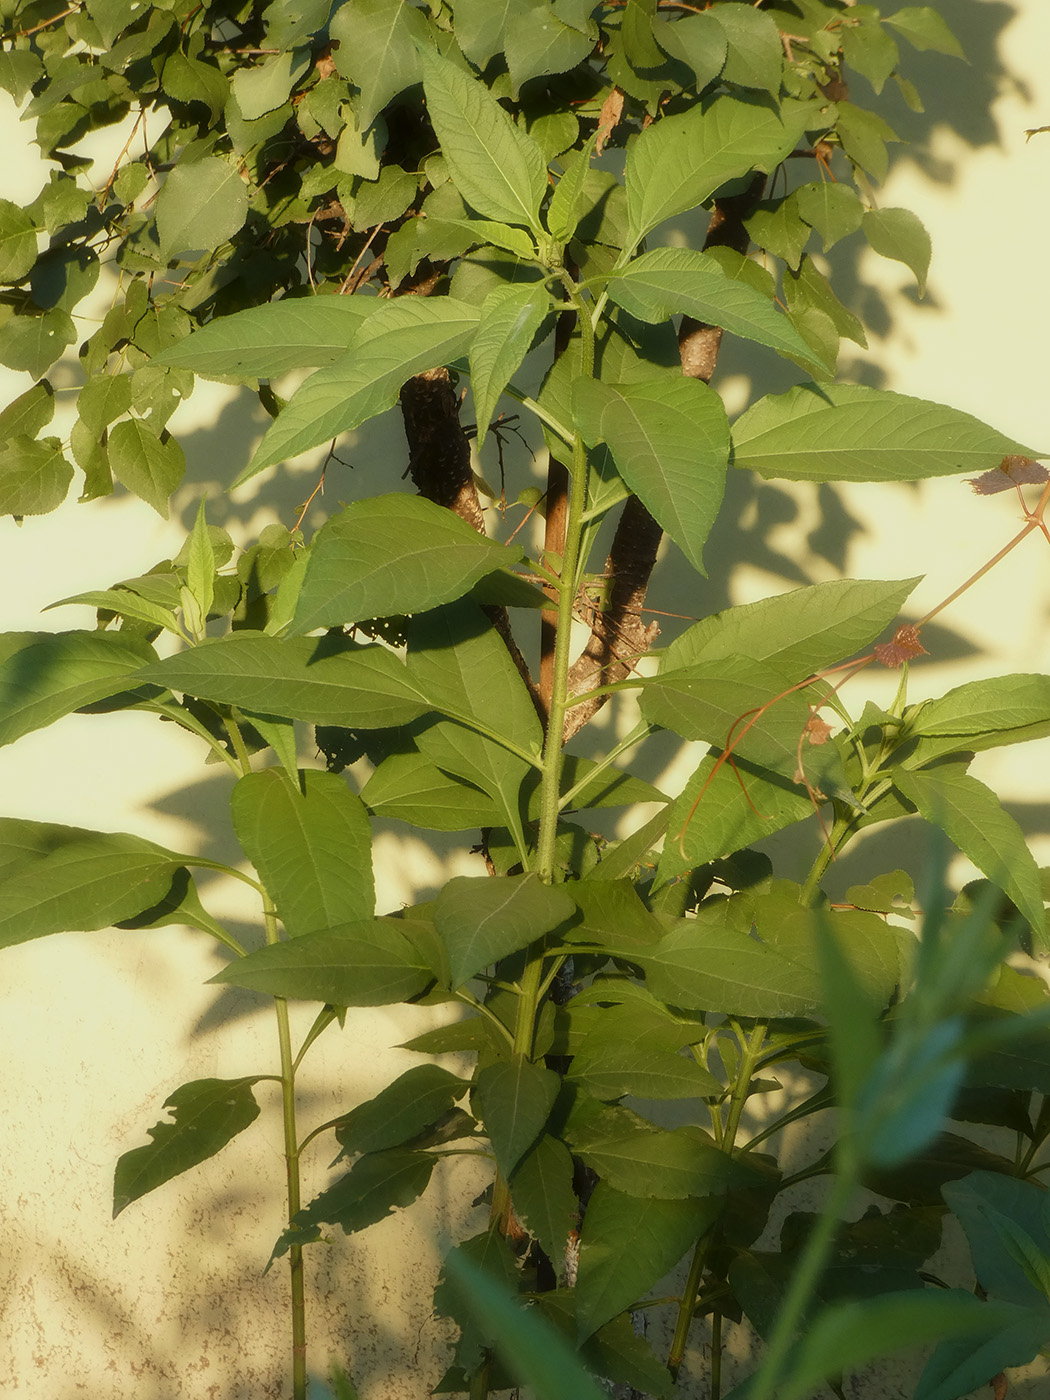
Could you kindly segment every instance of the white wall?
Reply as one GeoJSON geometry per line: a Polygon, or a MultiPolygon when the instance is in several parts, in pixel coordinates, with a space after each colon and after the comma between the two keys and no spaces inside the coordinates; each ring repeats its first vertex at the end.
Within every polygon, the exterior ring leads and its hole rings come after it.
{"type": "MultiPolygon", "coordinates": [[[[236,1400],[285,1394],[285,1274],[260,1275],[280,1223],[280,1127],[272,1100],[253,1129],[216,1159],[110,1220],[111,1172],[118,1153],[144,1141],[168,1092],[187,1079],[272,1070],[277,1060],[271,1013],[249,996],[218,997],[202,983],[220,965],[203,935],[170,930],[63,936],[5,951],[0,959],[0,1049],[6,1139],[0,1167],[4,1249],[0,1251],[0,1390],[30,1400],[69,1400],[80,1394],[124,1400],[236,1400]]],[[[890,320],[848,371],[893,389],[963,407],[1032,446],[1050,451],[1045,337],[1050,308],[1045,252],[1050,214],[1050,135],[1025,142],[1024,129],[1050,123],[1050,9],[1041,0],[956,2],[944,6],[973,42],[1017,10],[1000,37],[1005,76],[988,107],[985,51],[971,49],[972,71],[939,59],[923,65],[966,121],[975,146],[937,123],[937,94],[927,86],[929,146],[921,161],[901,153],[879,201],[919,212],[933,235],[935,255],[927,301],[915,301],[906,269],[865,254],[861,272],[882,290],[890,320]]],[[[140,833],[180,849],[199,850],[216,838],[228,854],[224,775],[200,767],[200,748],[189,736],[135,715],[69,718],[0,752],[2,813],[140,833]]],[[[202,489],[216,496],[261,424],[243,397],[216,432],[221,392],[201,386],[175,423],[193,437],[190,484],[177,496],[171,523],[125,495],[80,507],[74,496],[52,517],[0,523],[0,617],[4,629],[91,626],[87,610],[39,613],[52,600],[134,575],[177,549],[202,489]]],[[[310,1250],[312,1359],[320,1371],[331,1354],[351,1365],[366,1400],[409,1400],[434,1383],[431,1356],[441,1328],[430,1319],[425,1282],[442,1242],[431,1237],[434,1202],[447,1198],[446,1234],[484,1218],[469,1208],[471,1170],[442,1166],[425,1202],[361,1237],[310,1250]]],[[[1015,499],[978,497],[953,478],[912,487],[858,486],[841,493],[857,529],[841,531],[847,572],[856,576],[926,575],[913,601],[924,612],[974,570],[1019,526],[1015,499]]],[[[948,616],[937,653],[913,671],[916,698],[978,675],[1050,668],[1050,549],[1034,537],[948,616]]],[[[304,1122],[319,1122],[371,1093],[416,1058],[392,1048],[417,1030],[429,1013],[395,1009],[350,1014],[345,1032],[329,1031],[307,1063],[304,1122]]],[[[1030,833],[1036,856],[1050,864],[1050,745],[1042,743],[979,759],[978,768],[1030,833]]],[[[474,865],[452,841],[424,847],[386,832],[377,846],[384,906],[391,907],[474,865]]],[[[795,506],[766,542],[801,562],[813,579],[833,576],[832,563],[808,538],[820,521],[810,489],[790,488],[781,495],[795,506]]],[[[790,586],[792,579],[746,554],[722,579],[734,603],[790,586]]],[[[5,161],[4,192],[14,199],[35,193],[44,173],[28,152],[5,161]]],[[[228,523],[247,540],[274,513],[252,490],[242,493],[228,523]]],[[[253,919],[236,888],[216,883],[205,893],[219,917],[253,919]]],[[[7,101],[0,111],[0,150],[15,152],[24,137],[7,101]]],[[[308,472],[283,489],[283,519],[313,485],[308,472]]],[[[325,1147],[308,1170],[307,1195],[326,1181],[325,1147]]],[[[0,403],[27,386],[27,378],[2,371],[0,403]]],[[[672,571],[659,607],[681,604],[672,571]]],[[[889,1374],[877,1395],[907,1394],[889,1374]]]]}

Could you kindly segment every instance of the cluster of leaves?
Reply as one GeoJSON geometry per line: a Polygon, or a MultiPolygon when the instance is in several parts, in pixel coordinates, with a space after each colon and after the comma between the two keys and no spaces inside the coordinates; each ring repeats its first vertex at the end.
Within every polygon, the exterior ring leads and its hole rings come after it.
{"type": "MultiPolygon", "coordinates": [[[[333,1132],[346,1168],[305,1207],[294,1184],[275,1256],[291,1260],[297,1397],[305,1393],[302,1258],[332,1225],[352,1234],[423,1195],[440,1158],[483,1149],[494,1164],[487,1228],[458,1246],[436,1299],[462,1329],[439,1391],[482,1395],[512,1383],[493,1347],[504,1323],[462,1298],[472,1262],[530,1297],[597,1375],[652,1396],[671,1396],[694,1318],[748,1320],[770,1347],[752,1393],[801,1394],[894,1341],[946,1338],[925,1371],[916,1400],[952,1400],[1050,1342],[1045,1230],[1030,1184],[1050,1129],[1046,986],[1004,965],[1012,939],[1045,949],[1047,880],[992,791],[966,771],[975,752],[1050,734],[1050,680],[1013,674],[909,705],[905,672],[893,706],[849,714],[826,676],[892,628],[915,582],[828,582],[712,615],[680,633],[644,679],[609,636],[646,647],[613,594],[598,609],[594,664],[571,664],[571,621],[589,599],[598,528],[622,511],[607,571],[642,595],[662,531],[700,574],[730,468],[788,481],[897,481],[983,470],[1038,454],[963,412],[832,379],[841,338],[864,335],[807,248],[857,234],[925,279],[930,243],[914,214],[874,204],[893,131],[850,96],[847,75],[918,98],[899,70],[898,42],[959,53],[937,12],[815,0],[699,6],[589,0],[361,0],[239,7],[41,1],[11,9],[0,79],[27,107],[44,154],[62,167],[28,209],[0,200],[0,361],[39,380],[0,416],[2,509],[20,518],[55,508],[73,479],[44,372],[77,337],[73,314],[109,259],[120,286],[112,309],[79,351],[86,378],[69,444],[90,500],[122,483],[164,514],[185,467],[167,422],[197,375],[254,384],[275,419],[238,480],[325,444],[402,402],[416,487],[351,501],[311,537],[274,525],[241,554],[201,509],[182,553],[147,574],[65,600],[97,609],[98,629],[0,637],[0,742],[82,709],[143,709],[188,728],[234,775],[231,820],[262,897],[266,944],[249,952],[203,908],[190,872],[218,864],[126,836],[10,819],[0,822],[0,946],[70,929],[190,924],[234,955],[217,979],[276,998],[290,1181],[310,1140],[333,1132]],[[312,1040],[351,1008],[400,1002],[458,1005],[463,1017],[408,1043],[420,1055],[459,1054],[461,1074],[425,1062],[299,1141],[294,1125],[294,1071],[312,1040]],[[931,893],[920,939],[903,923],[915,896],[907,875],[876,873],[833,908],[819,887],[831,854],[871,825],[917,813],[948,836],[1001,892],[994,915],[931,893]],[[480,449],[507,395],[541,423],[550,453],[543,555],[489,536],[447,367],[469,378],[480,449]],[[834,1215],[788,1217],[777,1250],[758,1246],[774,1201],[794,1181],[762,1147],[783,1127],[839,1104],[841,1144],[800,1174],[868,1185],[883,1202],[833,1240],[834,1215]],[[478,831],[487,872],[452,880],[430,902],[379,913],[370,852],[373,816],[440,831],[478,831]],[[775,353],[814,378],[753,402],[732,424],[710,380],[723,332],[775,353]],[[949,1207],[965,1223],[982,1285],[1003,1307],[938,1296],[921,1275],[949,1207]],[[673,800],[617,763],[657,730],[713,747],[673,800]],[[561,751],[575,718],[625,688],[641,692],[639,726],[597,761],[561,751]],[[668,1358],[660,1360],[631,1325],[631,1312],[688,1253],[668,1358]],[[813,820],[815,863],[804,885],[780,879],[752,842],[813,820]],[[800,1069],[826,1082],[745,1139],[744,1108],[800,1069]],[[87,129],[125,119],[129,142],[101,190],[75,145],[87,129]],[[644,804],[658,811],[623,842],[601,842],[574,814],[644,804]],[[946,1116],[1015,1134],[1012,1160],[939,1128],[946,1116]],[[534,679],[512,637],[509,616],[545,621],[544,667],[534,679]],[[713,210],[704,248],[662,246],[662,226],[713,210]],[[286,999],[320,1002],[315,1028],[292,1056],[286,999]],[[295,725],[311,725],[329,768],[301,768],[295,725]],[[630,553],[640,522],[654,542],[646,570],[630,553]],[[522,376],[531,351],[546,360],[538,392],[522,376]],[[369,766],[359,793],[339,770],[362,757],[369,766]],[[313,370],[285,403],[271,382],[313,370]],[[790,1268],[815,1239],[811,1277],[790,1268]],[[161,660],[153,644],[165,630],[180,646],[161,660]],[[786,1351],[807,1314],[808,1342],[786,1351]]],[[[184,1084],[167,1101],[173,1115],[117,1165],[116,1211],[223,1148],[259,1114],[251,1077],[184,1084]]],[[[907,637],[879,653],[895,664],[922,649],[907,637]]]]}

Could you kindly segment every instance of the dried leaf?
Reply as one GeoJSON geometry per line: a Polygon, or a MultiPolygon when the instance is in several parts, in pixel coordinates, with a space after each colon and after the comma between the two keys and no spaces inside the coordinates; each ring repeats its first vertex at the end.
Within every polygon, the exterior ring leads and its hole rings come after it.
{"type": "Polygon", "coordinates": [[[877,659],[891,669],[896,669],[905,661],[922,654],[929,654],[919,641],[920,627],[914,624],[905,624],[898,628],[891,643],[878,645],[873,649],[877,659]]]}

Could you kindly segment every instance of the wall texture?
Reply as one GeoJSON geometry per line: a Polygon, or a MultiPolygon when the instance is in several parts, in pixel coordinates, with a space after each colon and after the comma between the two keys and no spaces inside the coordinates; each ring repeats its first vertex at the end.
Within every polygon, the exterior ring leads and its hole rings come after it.
{"type": "MultiPolygon", "coordinates": [[[[188,1079],[268,1071],[277,1059],[271,1014],[259,999],[202,985],[220,965],[203,936],[173,929],[61,936],[0,955],[0,1054],[5,1142],[0,1161],[0,1391],[20,1399],[251,1400],[285,1395],[285,1271],[262,1272],[281,1221],[279,1123],[271,1102],[257,1125],[214,1160],[110,1220],[112,1168],[119,1153],[144,1141],[169,1091],[188,1079]]],[[[901,115],[901,131],[920,145],[902,151],[878,202],[915,209],[931,230],[935,253],[928,298],[917,301],[904,268],[842,246],[842,267],[858,272],[855,308],[872,328],[870,351],[844,366],[844,376],[963,407],[1032,446],[1050,449],[1045,331],[1050,315],[1045,249],[1050,210],[1050,134],[1025,141],[1025,129],[1050,124],[1050,8],[1038,0],[945,0],[972,66],[925,60],[928,116],[901,115]]],[[[54,600],[142,572],[180,546],[203,491],[216,501],[214,518],[245,539],[269,519],[289,519],[314,482],[305,470],[223,499],[224,483],[262,427],[248,397],[201,385],[176,419],[191,465],[169,522],[126,495],[78,506],[74,495],[53,517],[0,523],[0,613],[4,630],[92,625],[86,608],[41,613],[54,600]]],[[[1013,497],[978,498],[955,478],[913,487],[857,486],[818,503],[810,490],[777,488],[777,527],[759,552],[752,522],[740,521],[741,549],[712,563],[712,577],[735,603],[792,585],[777,569],[775,551],[801,558],[813,577],[925,574],[913,600],[921,613],[956,586],[1018,528],[1013,497]]],[[[234,849],[224,813],[225,777],[201,766],[195,741],[145,717],[71,717],[0,752],[2,814],[139,833],[180,849],[234,849]]],[[[428,1393],[440,1327],[429,1315],[426,1286],[444,1241],[432,1233],[434,1201],[445,1239],[469,1221],[477,1180],[470,1166],[440,1166],[425,1205],[408,1209],[361,1236],[310,1252],[312,1355],[319,1372],[333,1355],[350,1364],[365,1400],[407,1400],[428,1393]]],[[[915,697],[985,673],[1050,669],[1050,549],[1033,538],[941,622],[932,657],[914,670],[915,697]]],[[[319,1043],[304,1081],[304,1122],[322,1121],[370,1094],[416,1059],[397,1047],[435,1014],[404,1009],[354,1013],[319,1043]]],[[[1036,856],[1050,865],[1050,740],[979,762],[1031,837],[1036,856]]],[[[388,830],[378,843],[382,907],[394,907],[475,866],[466,848],[446,840],[428,848],[388,830]]],[[[0,109],[5,195],[33,194],[46,177],[7,98],[0,109]]],[[[404,450],[392,415],[350,448],[356,464],[404,450]]],[[[239,889],[216,882],[204,894],[220,918],[255,920],[239,889]]],[[[852,1393],[871,1399],[908,1395],[907,1378],[887,1369],[852,1393]]],[[[732,409],[748,389],[745,364],[729,358],[720,371],[732,409]]],[[[651,774],[670,785],[688,766],[668,750],[651,774]]],[[[328,1179],[324,1148],[308,1163],[308,1194],[328,1179]]],[[[22,376],[0,370],[0,403],[22,390],[22,376]]],[[[672,560],[661,587],[668,599],[677,591],[672,560]]],[[[78,383],[72,363],[55,378],[59,387],[78,383]]],[[[908,838],[897,839],[905,862],[916,857],[908,838]]]]}

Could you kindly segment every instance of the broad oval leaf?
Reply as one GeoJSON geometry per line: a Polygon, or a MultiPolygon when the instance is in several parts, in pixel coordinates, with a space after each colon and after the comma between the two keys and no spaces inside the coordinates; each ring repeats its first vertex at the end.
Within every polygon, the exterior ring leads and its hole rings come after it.
{"type": "Polygon", "coordinates": [[[569,894],[559,886],[545,885],[534,873],[517,876],[491,877],[456,877],[449,881],[438,896],[433,914],[435,924],[448,949],[453,987],[458,987],[487,966],[537,940],[573,914],[575,905],[569,894]]]}
{"type": "Polygon", "coordinates": [[[162,518],[168,519],[169,498],[182,481],[186,467],[185,455],[177,440],[165,431],[158,435],[143,419],[126,419],[119,422],[109,431],[108,454],[113,473],[122,485],[153,507],[162,518]]]}
{"type": "Polygon", "coordinates": [[[732,426],[733,464],[772,479],[828,481],[905,481],[966,472],[979,472],[998,464],[1005,455],[1046,456],[1013,441],[965,412],[931,402],[861,385],[809,385],[758,400],[732,426]]]}
{"type": "Polygon", "coordinates": [[[62,633],[11,633],[0,636],[0,745],[7,744],[29,732],[51,724],[64,715],[128,689],[142,668],[157,659],[150,644],[128,632],[73,631],[62,633]]]}
{"type": "Polygon", "coordinates": [[[209,981],[239,986],[274,996],[323,1002],[338,1006],[380,1006],[407,1000],[421,993],[433,978],[407,933],[408,921],[386,916],[304,934],[291,941],[265,946],[227,966],[209,981]]]}
{"type": "Polygon", "coordinates": [[[55,438],[37,440],[19,433],[0,446],[0,515],[24,516],[46,514],[56,509],[65,500],[73,474],[73,468],[62,453],[55,438]]]}
{"type": "Polygon", "coordinates": [[[728,422],[721,398],[700,381],[682,376],[611,385],[582,376],[573,385],[574,411],[581,433],[589,447],[605,440],[623,479],[699,572],[705,576],[702,549],[722,503],[728,454],[728,422]]]}
{"type": "Polygon", "coordinates": [[[1050,723],[1050,675],[1019,673],[966,683],[953,689],[941,697],[923,703],[908,715],[907,732],[909,736],[924,737],[956,736],[962,738],[1050,723]]]}
{"type": "Polygon", "coordinates": [[[434,52],[423,52],[423,76],[428,113],[460,195],[484,217],[509,224],[523,224],[542,234],[538,210],[547,188],[546,166],[540,149],[526,133],[518,128],[485,86],[466,71],[434,52]]]}
{"type": "Polygon", "coordinates": [[[501,809],[494,800],[467,781],[449,775],[420,753],[394,753],[379,764],[362,790],[362,800],[377,816],[397,819],[425,829],[444,831],[460,831],[498,825],[501,819],[501,809]]]}
{"type": "Polygon", "coordinates": [[[389,1151],[370,1153],[360,1158],[348,1172],[296,1214],[290,1226],[282,1235],[275,1246],[270,1262],[286,1253],[290,1245],[310,1243],[321,1238],[321,1224],[339,1225],[345,1234],[355,1233],[383,1219],[395,1209],[411,1205],[426,1189],[437,1158],[428,1153],[394,1149],[389,1151]]]}
{"type": "Polygon", "coordinates": [[[293,369],[323,367],[344,356],[365,319],[386,303],[368,295],[292,297],[218,317],[175,345],[154,356],[153,363],[187,369],[204,377],[242,376],[246,378],[275,378],[293,369]]]}
{"type": "Polygon", "coordinates": [[[341,645],[334,651],[325,639],[275,638],[245,631],[201,644],[146,668],[138,678],[202,698],[317,724],[369,728],[397,727],[421,716],[432,708],[395,654],[379,646],[341,645]]]}
{"type": "Polygon", "coordinates": [[[932,256],[932,244],[929,234],[919,218],[909,210],[897,208],[870,210],[863,216],[863,230],[872,249],[883,257],[904,263],[915,275],[920,297],[925,293],[927,275],[932,256]]]}
{"type": "Polygon", "coordinates": [[[260,1111],[251,1088],[264,1076],[253,1076],[234,1080],[206,1079],[188,1083],[173,1092],[165,1102],[164,1108],[171,1110],[173,1122],[161,1121],[149,1130],[150,1143],[121,1154],[115,1170],[113,1216],[117,1215],[130,1204],[173,1178],[215,1155],[258,1117],[260,1111]]]}
{"type": "Polygon", "coordinates": [[[292,937],[373,916],[376,891],[372,871],[370,823],[362,803],[340,775],[312,770],[300,771],[300,789],[282,769],[273,768],[245,775],[238,782],[230,799],[236,834],[272,898],[287,932],[292,937]]]}
{"type": "Polygon", "coordinates": [[[515,1215],[538,1240],[548,1257],[557,1264],[565,1256],[570,1234],[578,1218],[579,1202],[573,1187],[574,1170],[571,1154],[563,1142],[547,1133],[543,1133],[517,1165],[510,1181],[515,1215]]]}
{"type": "Polygon", "coordinates": [[[383,0],[351,0],[335,8],[329,27],[331,38],[339,42],[334,57],[337,70],[360,90],[355,99],[355,111],[362,130],[368,127],[392,98],[420,80],[422,70],[416,40],[427,41],[428,27],[421,13],[412,6],[383,0]]]}
{"type": "Polygon", "coordinates": [[[348,351],[306,380],[267,432],[247,468],[233,484],[242,484],[264,468],[309,450],[346,432],[393,406],[402,385],[414,375],[448,363],[466,352],[479,323],[479,309],[447,297],[406,297],[388,301],[363,320],[348,351]]]}
{"type": "Polygon", "coordinates": [[[160,257],[163,262],[190,250],[215,250],[237,233],[247,218],[249,205],[248,190],[236,164],[220,156],[207,156],[191,163],[181,163],[170,171],[157,198],[157,227],[160,243],[160,257]]]}
{"type": "Polygon", "coordinates": [[[785,315],[776,310],[773,301],[745,282],[728,276],[716,260],[703,252],[681,248],[658,248],[644,254],[608,280],[609,297],[633,315],[649,323],[658,323],[677,313],[683,313],[769,347],[779,353],[810,366],[815,363],[812,351],[785,315]]]}
{"type": "Polygon", "coordinates": [[[324,524],[313,542],[292,626],[298,631],[345,625],[374,617],[424,612],[460,598],[487,573],[519,562],[522,549],[503,546],[481,535],[451,511],[421,497],[392,493],[352,503],[324,524]]]}
{"type": "Polygon", "coordinates": [[[29,274],[37,260],[37,236],[36,227],[30,213],[6,198],[0,198],[0,283],[14,284],[21,281],[29,274]]]}

